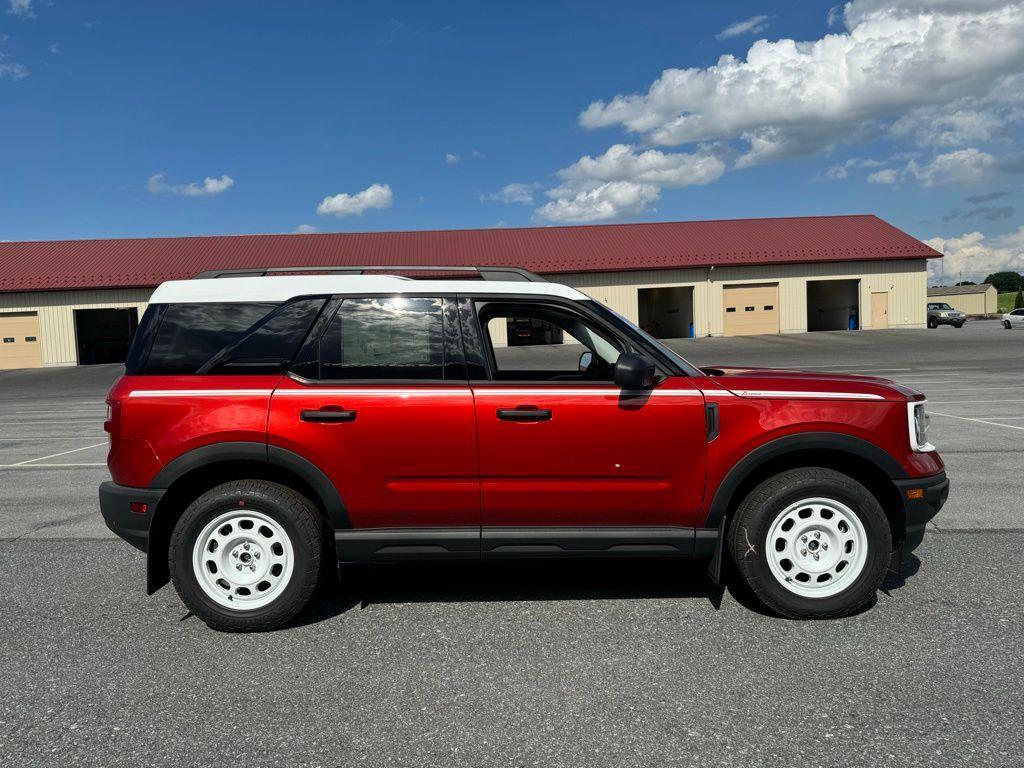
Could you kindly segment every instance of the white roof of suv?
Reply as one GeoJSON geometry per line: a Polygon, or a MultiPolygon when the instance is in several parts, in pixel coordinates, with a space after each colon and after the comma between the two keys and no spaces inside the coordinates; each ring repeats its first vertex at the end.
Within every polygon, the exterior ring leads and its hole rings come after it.
{"type": "Polygon", "coordinates": [[[298,296],[328,294],[399,294],[406,293],[431,294],[474,293],[547,296],[575,300],[588,300],[586,295],[565,285],[549,282],[458,280],[418,280],[386,275],[303,275],[299,276],[272,276],[232,277],[170,281],[161,284],[149,299],[152,304],[207,303],[282,302],[298,296]]]}

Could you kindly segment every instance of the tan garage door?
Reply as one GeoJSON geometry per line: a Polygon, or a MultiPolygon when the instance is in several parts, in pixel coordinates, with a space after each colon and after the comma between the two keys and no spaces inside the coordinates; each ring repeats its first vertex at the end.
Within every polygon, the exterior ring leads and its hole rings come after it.
{"type": "Polygon", "coordinates": [[[778,283],[724,287],[724,311],[723,332],[725,336],[772,334],[779,334],[778,283]]]}
{"type": "Polygon", "coordinates": [[[39,340],[39,321],[36,313],[9,313],[0,315],[0,369],[35,368],[42,366],[41,346],[39,340]]]}

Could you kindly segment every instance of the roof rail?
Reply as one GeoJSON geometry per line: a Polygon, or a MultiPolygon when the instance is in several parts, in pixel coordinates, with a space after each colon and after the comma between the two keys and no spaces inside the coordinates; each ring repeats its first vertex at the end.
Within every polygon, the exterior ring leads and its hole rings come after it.
{"type": "Polygon", "coordinates": [[[513,267],[474,266],[414,265],[409,266],[379,265],[367,265],[363,266],[319,266],[248,268],[204,271],[194,276],[193,279],[212,279],[224,277],[239,277],[262,276],[302,273],[363,274],[370,272],[389,274],[399,272],[477,272],[482,280],[497,281],[547,282],[543,277],[524,269],[513,267]]]}

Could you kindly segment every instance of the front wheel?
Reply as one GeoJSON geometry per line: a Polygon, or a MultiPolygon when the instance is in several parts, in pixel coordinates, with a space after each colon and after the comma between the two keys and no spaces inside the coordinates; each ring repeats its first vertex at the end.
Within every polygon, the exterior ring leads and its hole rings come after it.
{"type": "Polygon", "coordinates": [[[1008,330],[1012,328],[1012,323],[1008,320],[1004,320],[1003,323],[1004,328],[1008,330]]]}
{"type": "Polygon", "coordinates": [[[846,475],[826,468],[805,468],[785,471],[761,483],[744,499],[730,525],[727,544],[740,575],[755,594],[772,611],[791,618],[839,618],[856,612],[871,602],[884,578],[891,552],[891,534],[887,518],[877,500],[865,487],[846,475]]]}
{"type": "Polygon", "coordinates": [[[324,555],[324,530],[320,516],[310,501],[290,488],[272,482],[245,480],[225,483],[205,493],[189,505],[173,529],[168,555],[170,575],[179,595],[190,611],[212,628],[225,631],[262,631],[276,628],[295,616],[309,601],[319,581],[324,555]]]}
{"type": "Polygon", "coordinates": [[[937,328],[938,323],[937,322],[934,318],[929,317],[927,320],[927,327],[931,329],[937,328]]]}

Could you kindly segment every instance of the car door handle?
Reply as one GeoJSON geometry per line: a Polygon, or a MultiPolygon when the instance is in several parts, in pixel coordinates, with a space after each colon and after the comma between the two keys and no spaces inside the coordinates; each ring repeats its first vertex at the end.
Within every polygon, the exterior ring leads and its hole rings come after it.
{"type": "Polygon", "coordinates": [[[523,406],[512,409],[497,409],[497,418],[501,420],[519,422],[528,422],[547,421],[552,419],[552,411],[549,409],[540,409],[532,407],[521,407],[523,406]]]}
{"type": "Polygon", "coordinates": [[[328,409],[320,409],[318,410],[305,410],[301,411],[300,417],[302,421],[318,423],[328,423],[351,422],[356,420],[356,410],[328,409]]]}

